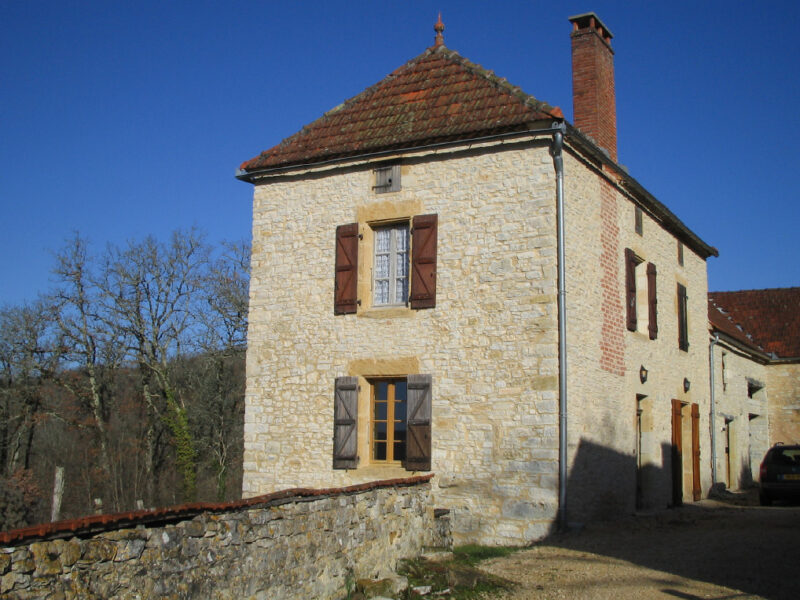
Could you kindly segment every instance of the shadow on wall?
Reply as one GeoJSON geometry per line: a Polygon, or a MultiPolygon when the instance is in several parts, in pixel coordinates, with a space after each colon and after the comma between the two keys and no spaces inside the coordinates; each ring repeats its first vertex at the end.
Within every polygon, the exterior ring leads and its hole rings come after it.
{"type": "Polygon", "coordinates": [[[569,475],[567,486],[567,500],[568,522],[591,522],[615,519],[632,514],[635,510],[649,510],[666,508],[672,504],[672,446],[664,443],[660,447],[660,465],[642,461],[634,454],[625,454],[581,438],[569,475]]]}

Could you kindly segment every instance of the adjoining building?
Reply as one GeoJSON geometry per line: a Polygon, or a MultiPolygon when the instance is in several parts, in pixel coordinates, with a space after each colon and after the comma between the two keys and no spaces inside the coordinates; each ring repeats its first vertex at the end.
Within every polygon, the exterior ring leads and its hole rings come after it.
{"type": "Polygon", "coordinates": [[[252,266],[248,344],[243,495],[247,497],[295,486],[334,487],[431,471],[435,505],[450,509],[456,542],[522,543],[545,536],[557,521],[586,521],[699,499],[711,487],[710,422],[706,259],[718,254],[617,163],[612,33],[594,13],[571,17],[575,124],[566,123],[561,110],[530,95],[445,46],[440,19],[434,45],[369,88],[243,165],[237,177],[254,185],[252,266]]]}
{"type": "Polygon", "coordinates": [[[757,480],[759,465],[769,447],[775,443],[800,444],[800,287],[708,293],[708,304],[711,340],[711,388],[715,419],[712,433],[715,480],[732,489],[744,488],[757,480]]]}

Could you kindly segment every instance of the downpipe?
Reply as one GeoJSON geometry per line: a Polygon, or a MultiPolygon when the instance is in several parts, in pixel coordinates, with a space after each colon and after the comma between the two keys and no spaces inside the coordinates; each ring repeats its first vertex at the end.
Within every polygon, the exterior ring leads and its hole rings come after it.
{"type": "Polygon", "coordinates": [[[717,455],[716,432],[716,412],[715,389],[715,376],[714,353],[714,347],[719,343],[719,334],[715,333],[709,345],[709,360],[710,374],[709,378],[710,384],[710,422],[711,444],[712,478],[712,488],[717,482],[717,455]]]}
{"type": "Polygon", "coordinates": [[[564,184],[564,171],[562,149],[566,127],[563,122],[554,125],[553,139],[550,152],[553,159],[556,177],[557,213],[558,310],[559,360],[559,488],[557,526],[561,532],[568,530],[567,511],[567,364],[566,339],[566,319],[565,247],[564,184]]]}

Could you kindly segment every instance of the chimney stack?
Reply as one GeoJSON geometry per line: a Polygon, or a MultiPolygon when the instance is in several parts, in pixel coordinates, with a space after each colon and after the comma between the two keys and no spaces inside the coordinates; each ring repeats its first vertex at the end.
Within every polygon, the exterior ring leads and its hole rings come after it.
{"type": "Polygon", "coordinates": [[[574,125],[591,138],[617,162],[617,152],[616,112],[613,52],[610,42],[613,35],[594,13],[586,13],[568,18],[574,27],[571,34],[573,90],[573,113],[574,125]]]}

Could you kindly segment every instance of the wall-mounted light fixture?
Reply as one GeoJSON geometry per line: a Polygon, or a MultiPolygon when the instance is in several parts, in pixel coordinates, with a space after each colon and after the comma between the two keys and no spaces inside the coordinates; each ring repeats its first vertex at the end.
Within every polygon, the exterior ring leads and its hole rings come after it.
{"type": "Polygon", "coordinates": [[[683,383],[683,388],[684,392],[688,392],[690,388],[691,382],[687,379],[689,378],[684,378],[683,383]]]}
{"type": "Polygon", "coordinates": [[[648,376],[648,371],[643,364],[640,368],[639,373],[640,381],[643,385],[647,380],[648,376]]]}

